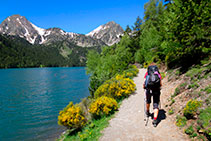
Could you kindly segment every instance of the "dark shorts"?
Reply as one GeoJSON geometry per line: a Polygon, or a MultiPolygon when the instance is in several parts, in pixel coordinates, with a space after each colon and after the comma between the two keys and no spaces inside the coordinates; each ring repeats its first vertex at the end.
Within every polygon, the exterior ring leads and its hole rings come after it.
{"type": "Polygon", "coordinates": [[[146,100],[147,104],[150,104],[151,102],[151,97],[153,97],[153,109],[158,109],[158,107],[160,100],[160,90],[146,90],[146,100]]]}

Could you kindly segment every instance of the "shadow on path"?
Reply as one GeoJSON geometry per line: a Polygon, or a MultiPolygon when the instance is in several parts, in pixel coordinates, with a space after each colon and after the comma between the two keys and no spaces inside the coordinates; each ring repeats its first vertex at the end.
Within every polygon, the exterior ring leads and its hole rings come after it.
{"type": "MultiPolygon", "coordinates": [[[[158,121],[157,126],[161,121],[166,119],[166,111],[162,109],[159,110],[158,118],[157,119],[158,121]]],[[[152,120],[154,116],[154,112],[151,116],[152,120]]]]}
{"type": "Polygon", "coordinates": [[[159,110],[158,119],[157,117],[158,121],[158,122],[157,126],[161,121],[166,119],[166,111],[162,109],[159,110]]]}

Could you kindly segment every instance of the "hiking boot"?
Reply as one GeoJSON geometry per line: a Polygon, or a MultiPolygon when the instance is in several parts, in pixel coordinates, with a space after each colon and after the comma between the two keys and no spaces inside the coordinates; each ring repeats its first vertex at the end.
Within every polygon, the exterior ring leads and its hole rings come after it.
{"type": "Polygon", "coordinates": [[[156,121],[154,118],[152,123],[154,127],[156,127],[158,123],[158,122],[157,118],[156,121]]]}
{"type": "Polygon", "coordinates": [[[150,112],[148,111],[146,111],[146,116],[149,117],[150,117],[150,112]]]}

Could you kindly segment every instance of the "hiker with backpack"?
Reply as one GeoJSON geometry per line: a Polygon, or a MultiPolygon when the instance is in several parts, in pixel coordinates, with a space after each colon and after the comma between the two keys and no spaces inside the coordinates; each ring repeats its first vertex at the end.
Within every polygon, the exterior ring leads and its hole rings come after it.
{"type": "Polygon", "coordinates": [[[151,97],[153,97],[153,107],[154,115],[152,124],[156,127],[158,123],[158,119],[157,119],[159,111],[159,107],[160,97],[160,89],[162,85],[161,80],[162,79],[159,71],[158,68],[155,63],[152,63],[148,66],[147,71],[144,77],[145,79],[145,81],[143,85],[143,88],[146,89],[146,109],[145,113],[148,118],[150,115],[150,113],[149,108],[150,110],[151,97]]]}

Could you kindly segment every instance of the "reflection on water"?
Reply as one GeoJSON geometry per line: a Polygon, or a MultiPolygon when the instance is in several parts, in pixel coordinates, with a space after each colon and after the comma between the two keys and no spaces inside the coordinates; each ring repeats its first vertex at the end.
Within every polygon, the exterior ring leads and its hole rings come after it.
{"type": "Polygon", "coordinates": [[[88,77],[85,73],[85,68],[80,67],[76,68],[41,68],[19,69],[4,69],[0,70],[0,109],[2,113],[0,115],[0,139],[11,140],[43,140],[53,138],[62,132],[63,128],[57,125],[57,118],[59,110],[63,109],[69,102],[69,101],[78,102],[83,98],[89,95],[88,88],[89,82],[88,77]]]}

